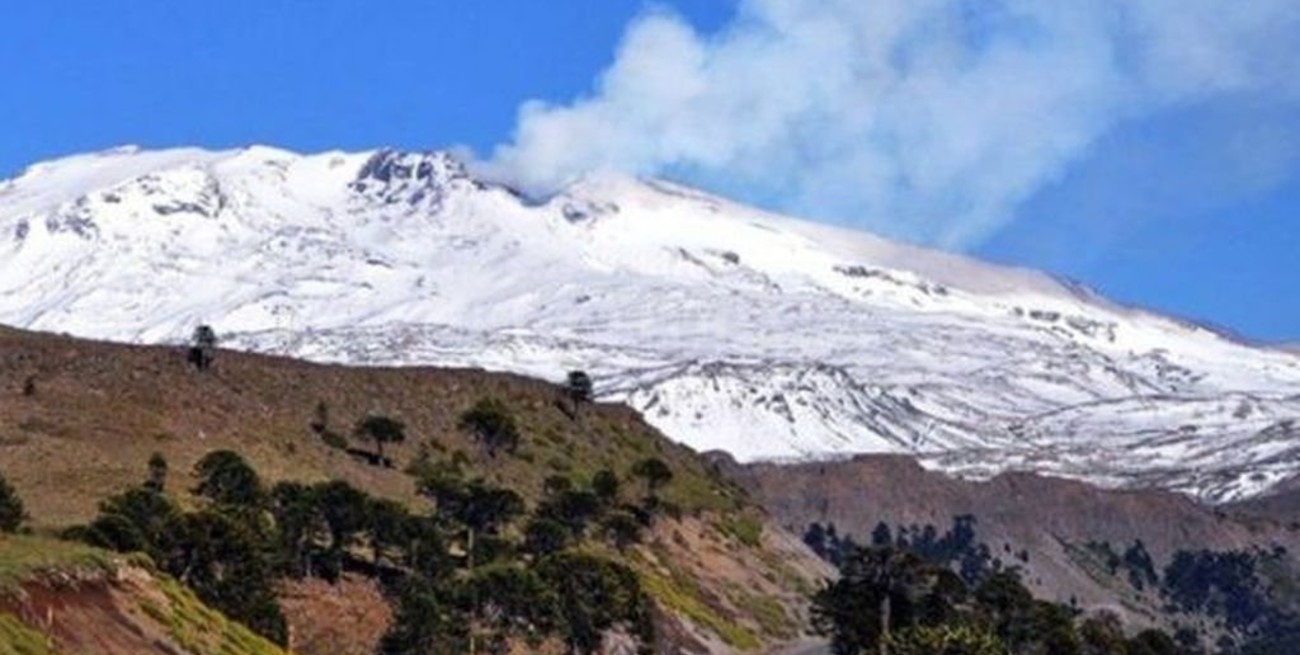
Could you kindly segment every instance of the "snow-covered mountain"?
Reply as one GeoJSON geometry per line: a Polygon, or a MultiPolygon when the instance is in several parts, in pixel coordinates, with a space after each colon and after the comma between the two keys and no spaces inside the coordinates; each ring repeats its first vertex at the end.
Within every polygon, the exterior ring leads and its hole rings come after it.
{"type": "Polygon", "coordinates": [[[382,151],[309,155],[256,147],[233,151],[119,149],[40,164],[0,186],[0,324],[132,342],[182,342],[199,322],[214,324],[230,346],[349,363],[470,365],[559,379],[571,368],[591,371],[603,397],[628,401],[668,435],[699,449],[726,449],[741,460],[832,456],[865,452],[910,452],[930,465],[978,477],[1015,468],[1079,477],[1109,485],[1160,485],[1218,501],[1258,494],[1300,470],[1300,356],[1248,346],[1201,327],[1116,305],[1045,275],[889,242],[873,236],[774,216],[671,184],[609,176],[590,177],[541,204],[475,178],[449,154],[382,151]]]}

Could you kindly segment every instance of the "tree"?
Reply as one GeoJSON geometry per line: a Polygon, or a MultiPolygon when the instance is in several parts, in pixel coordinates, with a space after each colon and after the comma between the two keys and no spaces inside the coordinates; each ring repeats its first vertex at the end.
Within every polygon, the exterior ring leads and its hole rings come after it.
{"type": "Polygon", "coordinates": [[[189,353],[189,361],[200,371],[205,371],[209,369],[214,358],[214,354],[218,340],[216,333],[211,326],[204,324],[196,327],[193,333],[189,353]]]}
{"type": "Polygon", "coordinates": [[[508,640],[512,638],[522,639],[530,645],[537,645],[544,635],[553,631],[558,619],[555,609],[556,601],[552,593],[534,571],[515,565],[494,565],[476,572],[466,582],[466,595],[469,599],[470,611],[470,653],[476,652],[478,643],[483,643],[491,653],[507,653],[508,640]]]}
{"type": "Polygon", "coordinates": [[[158,562],[165,560],[174,551],[177,533],[177,522],[181,515],[180,509],[166,496],[144,487],[136,487],[107,499],[100,504],[100,514],[88,527],[85,540],[93,545],[123,552],[144,552],[158,562]]]}
{"type": "Polygon", "coordinates": [[[524,512],[525,506],[521,497],[512,490],[492,486],[481,480],[474,480],[467,485],[455,514],[458,521],[463,525],[482,534],[496,535],[502,528],[524,512]]]}
{"type": "Polygon", "coordinates": [[[555,520],[544,517],[535,517],[526,524],[524,531],[524,543],[523,547],[526,552],[538,557],[546,556],[564,549],[569,545],[571,538],[571,532],[567,527],[555,520]]]}
{"type": "Polygon", "coordinates": [[[1087,618],[1079,625],[1079,631],[1082,655],[1122,655],[1126,653],[1125,637],[1122,624],[1118,616],[1110,612],[1103,612],[1087,618]]]}
{"type": "Polygon", "coordinates": [[[913,553],[889,548],[852,548],[844,556],[839,579],[827,585],[813,597],[813,624],[818,633],[830,637],[832,652],[836,655],[856,655],[873,652],[887,653],[893,629],[920,625],[923,618],[948,613],[936,611],[934,606],[939,603],[952,604],[952,600],[934,592],[946,589],[938,584],[944,577],[940,568],[926,563],[913,553]]]}
{"type": "Polygon", "coordinates": [[[144,484],[145,488],[156,493],[161,493],[165,490],[166,480],[168,472],[168,463],[161,453],[154,452],[148,462],[148,476],[144,484]]]}
{"type": "Polygon", "coordinates": [[[327,551],[327,577],[332,579],[336,577],[349,551],[357,542],[370,525],[370,510],[369,499],[367,495],[346,482],[338,480],[316,484],[313,491],[329,537],[329,543],[327,551]]]}
{"type": "Polygon", "coordinates": [[[826,531],[823,525],[819,522],[812,522],[805,531],[802,537],[802,541],[819,557],[826,560],[827,556],[826,531]]]}
{"type": "Polygon", "coordinates": [[[1156,572],[1153,559],[1147,551],[1142,540],[1138,539],[1123,555],[1123,563],[1128,572],[1128,578],[1131,585],[1141,592],[1148,586],[1155,586],[1160,582],[1156,572]]]}
{"type": "Polygon", "coordinates": [[[272,511],[277,529],[278,549],[281,557],[280,568],[292,577],[314,576],[316,570],[313,559],[319,553],[318,545],[328,537],[328,529],[315,488],[296,482],[281,482],[271,490],[272,511]]]}
{"type": "Polygon", "coordinates": [[[177,523],[176,548],[164,561],[164,568],[194,590],[200,599],[263,636],[279,644],[286,644],[287,627],[276,598],[273,573],[265,554],[265,548],[258,536],[239,520],[220,511],[209,510],[184,515],[177,523]]]}
{"type": "Polygon", "coordinates": [[[380,655],[427,655],[431,653],[453,653],[466,651],[466,626],[459,618],[455,609],[455,603],[430,582],[417,576],[408,576],[402,584],[395,603],[395,614],[388,632],[383,637],[377,651],[380,655]]]}
{"type": "Polygon", "coordinates": [[[576,417],[582,404],[591,402],[594,396],[593,390],[594,386],[591,378],[585,371],[575,370],[569,372],[566,379],[565,391],[570,401],[573,415],[576,417]]]}
{"type": "Polygon", "coordinates": [[[598,499],[606,506],[611,506],[618,501],[621,486],[620,481],[616,473],[609,469],[602,469],[595,473],[592,479],[592,489],[598,499]]]}
{"type": "Polygon", "coordinates": [[[374,563],[378,566],[383,559],[398,560],[397,553],[411,542],[407,531],[411,525],[409,513],[401,503],[390,499],[380,499],[370,498],[368,502],[368,523],[374,563]]]}
{"type": "Polygon", "coordinates": [[[521,439],[520,432],[513,416],[503,402],[495,398],[489,397],[478,400],[474,406],[460,416],[460,427],[470,432],[484,445],[491,457],[495,457],[499,451],[514,452],[521,439]]]}
{"type": "Polygon", "coordinates": [[[329,409],[327,404],[322,400],[317,403],[313,411],[313,416],[309,423],[309,426],[312,432],[320,436],[329,428],[329,409]]]}
{"type": "Polygon", "coordinates": [[[464,541],[464,550],[466,554],[466,566],[472,571],[480,561],[479,553],[491,554],[490,543],[479,543],[482,537],[496,537],[502,528],[524,513],[525,506],[522,498],[512,490],[493,486],[481,479],[466,482],[457,475],[446,474],[430,477],[420,481],[420,493],[434,500],[437,518],[444,524],[458,530],[464,541]]]}
{"type": "Polygon", "coordinates": [[[195,475],[200,480],[193,492],[219,504],[249,507],[261,507],[265,500],[265,492],[258,474],[239,454],[228,450],[219,450],[208,453],[195,465],[195,475]]]}
{"type": "Polygon", "coordinates": [[[1184,652],[1170,636],[1163,632],[1149,628],[1137,634],[1128,643],[1126,649],[1126,655],[1180,655],[1184,652]]]}
{"type": "Polygon", "coordinates": [[[384,443],[400,443],[406,440],[405,425],[400,421],[386,416],[376,415],[368,415],[359,421],[355,429],[355,434],[360,438],[371,441],[375,444],[380,463],[391,467],[391,463],[384,457],[384,443]]]}
{"type": "Polygon", "coordinates": [[[643,480],[646,486],[647,498],[652,501],[658,500],[658,491],[671,481],[674,475],[670,467],[663,460],[652,457],[640,461],[633,467],[632,473],[643,480]]]}
{"type": "Polygon", "coordinates": [[[404,532],[408,542],[404,550],[404,563],[414,574],[428,580],[440,580],[450,575],[454,569],[454,562],[447,548],[444,536],[433,519],[429,517],[409,514],[404,532]]]}
{"type": "Polygon", "coordinates": [[[587,524],[602,511],[603,505],[595,494],[589,491],[578,489],[554,495],[539,506],[536,515],[554,520],[564,526],[577,538],[581,538],[585,532],[587,524]]]}
{"type": "Polygon", "coordinates": [[[563,552],[545,558],[536,564],[537,574],[553,593],[565,643],[570,653],[591,655],[599,649],[603,635],[613,629],[623,629],[636,638],[644,648],[653,643],[654,629],[651,620],[651,604],[641,587],[636,573],[624,565],[587,553],[563,552]]]}
{"type": "Polygon", "coordinates": [[[27,518],[23,502],[15,490],[1,474],[0,477],[0,533],[16,533],[27,518]]]}
{"type": "Polygon", "coordinates": [[[889,525],[882,521],[880,521],[873,530],[871,536],[871,545],[875,547],[889,547],[894,545],[893,537],[889,525]]]}
{"type": "Polygon", "coordinates": [[[621,551],[641,541],[644,524],[628,511],[617,510],[606,516],[601,524],[603,530],[615,547],[621,551]]]}

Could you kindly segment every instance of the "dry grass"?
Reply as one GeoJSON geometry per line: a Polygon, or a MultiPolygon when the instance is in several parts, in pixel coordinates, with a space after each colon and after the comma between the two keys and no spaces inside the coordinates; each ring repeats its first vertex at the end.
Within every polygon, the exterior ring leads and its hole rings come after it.
{"type": "MultiPolygon", "coordinates": [[[[473,469],[534,496],[547,476],[558,473],[583,478],[606,466],[625,475],[635,461],[652,454],[667,460],[678,474],[666,497],[688,510],[726,510],[744,504],[742,492],[715,479],[691,452],[665,439],[625,406],[589,406],[576,421],[558,407],[559,388],[536,380],[472,370],[420,368],[361,369],[222,351],[212,371],[200,374],[187,367],[181,349],[117,345],[0,329],[0,471],[18,488],[37,527],[58,527],[88,520],[102,498],[143,479],[147,458],[157,450],[171,463],[173,488],[192,485],[187,473],[202,455],[216,449],[231,448],[246,456],[268,480],[344,479],[373,493],[415,502],[412,479],[400,471],[424,447],[438,460],[462,451],[473,469]],[[348,435],[357,420],[368,413],[390,414],[407,424],[408,442],[386,450],[398,462],[395,470],[373,467],[323,443],[309,426],[319,402],[329,407],[329,430],[348,435]],[[456,425],[460,414],[483,396],[505,399],[523,427],[524,439],[517,453],[492,458],[456,425]],[[35,395],[23,395],[26,379],[35,379],[35,395]]],[[[629,496],[639,492],[629,484],[629,496]]]]}

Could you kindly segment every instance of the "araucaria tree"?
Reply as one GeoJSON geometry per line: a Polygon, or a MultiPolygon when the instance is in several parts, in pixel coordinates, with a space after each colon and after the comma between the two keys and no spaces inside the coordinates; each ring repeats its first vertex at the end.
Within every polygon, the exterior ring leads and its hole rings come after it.
{"type": "Polygon", "coordinates": [[[222,505],[253,507],[261,507],[267,497],[257,472],[238,454],[228,450],[218,450],[205,455],[195,466],[195,475],[199,481],[194,493],[222,505]]]}
{"type": "Polygon", "coordinates": [[[575,370],[569,372],[566,379],[565,392],[570,402],[572,414],[576,417],[582,404],[591,402],[594,396],[593,381],[585,371],[575,370]]]}
{"type": "Polygon", "coordinates": [[[0,533],[16,533],[26,518],[24,504],[14,488],[10,485],[4,477],[0,475],[0,533]]]}
{"type": "Polygon", "coordinates": [[[512,452],[518,447],[521,437],[516,421],[504,403],[498,399],[489,397],[481,399],[460,417],[460,426],[474,435],[487,450],[489,455],[494,458],[499,451],[512,452]]]}
{"type": "Polygon", "coordinates": [[[387,416],[377,415],[368,415],[358,422],[355,431],[356,436],[362,439],[370,441],[375,444],[380,465],[391,465],[384,455],[384,444],[389,443],[400,443],[405,441],[406,437],[404,424],[400,421],[387,416]]]}
{"type": "Polygon", "coordinates": [[[211,326],[204,324],[196,327],[192,336],[192,341],[188,357],[189,362],[200,371],[205,371],[211,367],[218,339],[216,334],[211,326]]]}
{"type": "Polygon", "coordinates": [[[663,460],[652,457],[639,462],[634,466],[632,473],[643,480],[646,486],[648,500],[653,501],[657,500],[659,491],[673,479],[673,473],[671,469],[663,460]]]}
{"type": "Polygon", "coordinates": [[[820,633],[832,637],[831,650],[838,655],[855,655],[862,653],[887,652],[891,631],[903,626],[910,627],[917,624],[921,617],[922,599],[938,586],[941,571],[909,552],[887,548],[853,550],[840,567],[841,577],[821,590],[814,598],[813,609],[814,625],[820,633]]]}
{"type": "Polygon", "coordinates": [[[161,453],[155,452],[148,461],[148,476],[144,484],[145,489],[158,493],[162,493],[165,489],[168,470],[168,463],[161,453]]]}

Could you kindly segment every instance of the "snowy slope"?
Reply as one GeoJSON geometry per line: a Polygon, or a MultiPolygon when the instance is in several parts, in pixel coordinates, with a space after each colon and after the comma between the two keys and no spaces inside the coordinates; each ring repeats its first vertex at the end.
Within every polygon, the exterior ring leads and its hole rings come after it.
{"type": "Polygon", "coordinates": [[[181,342],[199,322],[212,323],[232,346],[341,362],[472,365],[557,379],[576,367],[592,372],[603,397],[628,401],[671,436],[700,449],[725,449],[742,459],[832,456],[860,452],[915,452],[931,465],[978,477],[1024,467],[1116,485],[1161,485],[1219,501],[1258,493],[1300,469],[1300,356],[1236,343],[1209,330],[1110,303],[1039,273],[994,266],[848,231],[773,216],[674,185],[609,176],[592,177],[540,205],[475,178],[448,154],[382,151],[309,155],[256,147],[228,152],[114,150],[40,164],[0,186],[0,324],[134,342],[181,342]]]}

